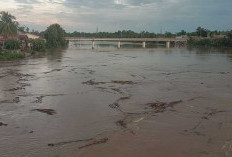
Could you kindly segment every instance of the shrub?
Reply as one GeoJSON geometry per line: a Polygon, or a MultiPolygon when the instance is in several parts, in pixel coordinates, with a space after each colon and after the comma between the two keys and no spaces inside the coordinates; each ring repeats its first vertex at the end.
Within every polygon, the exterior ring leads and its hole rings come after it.
{"type": "Polygon", "coordinates": [[[20,49],[20,42],[17,40],[5,40],[4,45],[5,48],[9,50],[13,50],[20,49]]]}
{"type": "Polygon", "coordinates": [[[33,44],[32,49],[34,51],[39,51],[37,52],[45,51],[46,47],[45,41],[40,39],[29,39],[29,42],[33,44]]]}
{"type": "Polygon", "coordinates": [[[210,47],[232,47],[232,40],[224,38],[220,39],[211,39],[195,40],[191,40],[193,39],[188,40],[188,45],[192,46],[203,47],[201,46],[210,47]]]}
{"type": "Polygon", "coordinates": [[[18,59],[26,58],[25,57],[25,55],[18,53],[0,53],[0,59],[5,60],[18,59]]]}

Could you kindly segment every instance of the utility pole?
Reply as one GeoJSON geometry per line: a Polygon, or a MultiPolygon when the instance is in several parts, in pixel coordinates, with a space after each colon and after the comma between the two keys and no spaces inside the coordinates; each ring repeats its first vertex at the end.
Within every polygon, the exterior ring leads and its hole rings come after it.
{"type": "Polygon", "coordinates": [[[98,37],[98,27],[97,25],[96,32],[96,36],[94,37],[98,37]]]}
{"type": "Polygon", "coordinates": [[[97,34],[98,32],[98,27],[97,25],[96,32],[97,34]]]}

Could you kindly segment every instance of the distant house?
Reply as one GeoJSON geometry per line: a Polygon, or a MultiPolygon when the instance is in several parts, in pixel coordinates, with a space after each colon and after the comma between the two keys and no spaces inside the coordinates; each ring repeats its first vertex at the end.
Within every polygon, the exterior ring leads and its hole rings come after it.
{"type": "Polygon", "coordinates": [[[190,38],[190,37],[186,35],[181,35],[183,36],[177,36],[176,39],[184,39],[189,40],[190,38]]]}
{"type": "Polygon", "coordinates": [[[16,36],[8,36],[4,39],[9,40],[18,40],[18,35],[14,35],[16,36]]]}
{"type": "Polygon", "coordinates": [[[205,39],[203,37],[195,36],[190,36],[190,39],[195,40],[205,39]]]}
{"type": "Polygon", "coordinates": [[[8,36],[6,37],[0,36],[0,45],[3,45],[4,41],[7,40],[18,40],[18,36],[8,36]]]}
{"type": "Polygon", "coordinates": [[[27,39],[41,39],[41,37],[33,34],[26,33],[25,35],[29,38],[27,39]]]}
{"type": "Polygon", "coordinates": [[[220,39],[229,38],[225,35],[215,35],[211,38],[216,39],[220,39]]]}

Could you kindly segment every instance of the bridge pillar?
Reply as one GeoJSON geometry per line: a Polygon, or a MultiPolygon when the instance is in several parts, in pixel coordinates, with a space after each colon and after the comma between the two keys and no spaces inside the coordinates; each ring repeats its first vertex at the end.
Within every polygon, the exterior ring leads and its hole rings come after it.
{"type": "Polygon", "coordinates": [[[118,43],[118,50],[121,46],[121,44],[119,40],[118,43]]]}
{"type": "Polygon", "coordinates": [[[93,39],[92,41],[92,49],[96,48],[95,47],[95,43],[93,39]]]}
{"type": "Polygon", "coordinates": [[[167,41],[166,44],[166,48],[170,48],[170,41],[167,41]]]}
{"type": "Polygon", "coordinates": [[[146,42],[144,42],[146,41],[142,42],[142,47],[145,48],[146,48],[146,42]]]}

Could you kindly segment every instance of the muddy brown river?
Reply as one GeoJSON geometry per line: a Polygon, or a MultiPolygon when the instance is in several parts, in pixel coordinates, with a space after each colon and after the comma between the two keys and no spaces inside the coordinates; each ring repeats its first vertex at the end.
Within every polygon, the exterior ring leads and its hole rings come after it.
{"type": "Polygon", "coordinates": [[[0,157],[94,157],[99,156],[124,157],[154,157],[232,157],[232,51],[228,50],[175,48],[171,49],[159,48],[131,48],[118,50],[113,47],[98,46],[96,50],[92,50],[78,43],[70,43],[69,48],[48,53],[47,55],[30,57],[26,59],[15,61],[0,61],[0,157]]]}

